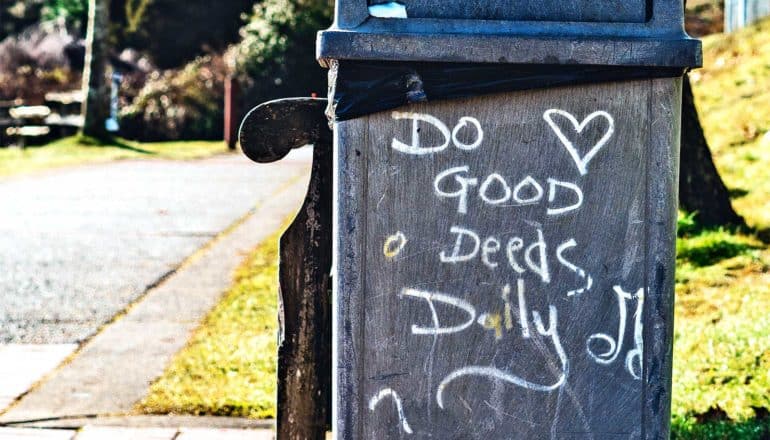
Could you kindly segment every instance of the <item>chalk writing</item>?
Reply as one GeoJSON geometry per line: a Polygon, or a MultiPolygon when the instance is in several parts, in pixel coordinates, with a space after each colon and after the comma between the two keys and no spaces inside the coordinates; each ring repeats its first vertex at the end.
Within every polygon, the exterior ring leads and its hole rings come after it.
{"type": "Polygon", "coordinates": [[[385,257],[390,259],[395,257],[403,250],[406,245],[408,241],[406,237],[403,233],[399,231],[395,234],[387,238],[383,246],[383,253],[385,257]]]}
{"type": "Polygon", "coordinates": [[[439,197],[452,198],[458,198],[458,213],[467,214],[468,192],[468,187],[478,185],[478,179],[474,178],[467,178],[455,175],[461,173],[466,173],[470,170],[468,166],[451,168],[439,174],[434,181],[434,188],[436,193],[439,197]],[[442,181],[450,176],[453,176],[455,181],[461,186],[455,192],[448,192],[442,189],[442,181]]]}
{"type": "Polygon", "coordinates": [[[572,183],[559,181],[550,178],[548,179],[549,193],[548,202],[551,203],[556,202],[557,188],[570,189],[576,197],[575,201],[572,205],[557,207],[549,206],[547,210],[547,215],[558,215],[567,213],[578,209],[582,206],[583,200],[583,194],[581,189],[576,185],[572,183]]]}
{"type": "Polygon", "coordinates": [[[380,401],[387,397],[390,397],[395,405],[401,426],[404,432],[408,434],[414,434],[405,416],[401,399],[395,391],[389,388],[384,388],[376,395],[371,398],[369,402],[369,410],[374,412],[380,401]]]}
{"type": "Polygon", "coordinates": [[[501,315],[498,313],[493,313],[491,314],[483,314],[478,317],[477,323],[487,330],[494,330],[495,340],[501,340],[503,336],[502,319],[501,315]]]}
{"type": "Polygon", "coordinates": [[[550,109],[545,112],[543,117],[562,143],[574,161],[581,175],[586,175],[588,172],[587,168],[589,163],[599,152],[611,138],[614,133],[614,120],[610,114],[604,111],[597,111],[591,114],[579,123],[573,115],[563,110],[557,109],[550,109]],[[581,156],[574,144],[563,132],[553,119],[557,115],[566,119],[571,123],[573,129],[580,135],[592,120],[599,118],[603,118],[608,122],[608,126],[607,130],[601,139],[594,145],[589,150],[585,155],[581,156]]]}
{"type": "Polygon", "coordinates": [[[576,240],[572,239],[560,245],[557,249],[557,258],[560,263],[577,274],[581,278],[586,280],[586,285],[580,288],[571,290],[567,292],[567,296],[572,296],[581,294],[591,289],[594,279],[581,268],[570,262],[564,257],[564,252],[577,246],[576,240]]]}
{"type": "Polygon", "coordinates": [[[501,247],[501,244],[499,240],[493,237],[488,237],[484,242],[482,246],[482,261],[485,265],[491,269],[496,268],[499,264],[495,261],[490,260],[492,255],[500,251],[501,247]]]}
{"type": "MultiPolygon", "coordinates": [[[[479,186],[479,178],[470,176],[470,166],[457,166],[443,171],[436,176],[433,187],[436,195],[441,198],[457,199],[457,212],[461,214],[467,214],[472,193],[471,188],[478,186],[478,197],[484,205],[510,208],[515,207],[531,206],[542,202],[544,197],[544,187],[531,176],[527,176],[512,187],[502,174],[493,173],[484,178],[479,186]],[[446,183],[451,177],[454,183],[446,183]]],[[[582,206],[584,198],[582,190],[574,183],[547,178],[548,196],[546,204],[547,214],[552,216],[564,214],[578,210],[582,206]]]]}
{"type": "MultiPolygon", "coordinates": [[[[629,373],[628,381],[640,380],[643,373],[643,319],[644,287],[631,294],[620,286],[628,281],[627,273],[617,279],[599,279],[614,273],[608,263],[597,267],[596,262],[583,260],[596,247],[583,235],[569,228],[581,220],[580,213],[596,196],[595,192],[584,192],[584,188],[596,188],[582,178],[600,164],[601,154],[615,134],[615,119],[603,109],[590,113],[581,121],[565,110],[553,108],[543,113],[551,143],[569,156],[581,177],[576,177],[571,164],[567,170],[527,170],[522,163],[495,159],[491,169],[479,166],[487,162],[468,159],[473,155],[484,154],[484,143],[490,139],[478,118],[462,115],[454,126],[426,113],[392,111],[392,120],[410,122],[410,134],[392,136],[390,157],[414,156],[413,160],[428,163],[429,172],[408,183],[417,191],[426,191],[447,213],[439,213],[436,232],[430,231],[430,244],[420,252],[444,273],[458,271],[465,277],[415,281],[393,286],[398,298],[393,304],[400,309],[392,315],[409,327],[409,338],[426,347],[422,372],[427,378],[419,387],[432,393],[427,413],[430,420],[432,408],[449,411],[455,401],[471,413],[474,409],[466,401],[469,384],[480,380],[494,383],[490,407],[499,411],[502,389],[509,387],[573,399],[574,388],[569,387],[571,365],[577,371],[594,364],[600,371],[613,364],[629,373]],[[477,351],[473,353],[495,353],[491,359],[480,356],[438,356],[443,350],[467,339],[492,345],[497,351],[477,351]],[[579,333],[585,328],[575,324],[578,319],[602,319],[609,310],[612,329],[617,318],[617,330],[579,333]],[[572,304],[581,304],[580,312],[602,304],[595,316],[570,310],[572,304]],[[425,156],[448,155],[451,162],[425,156]],[[485,211],[494,213],[491,221],[483,221],[485,211]],[[607,286],[614,286],[610,295],[600,295],[607,286]],[[587,141],[589,128],[599,139],[587,141]],[[500,225],[506,229],[490,230],[500,218],[500,225]],[[452,288],[451,282],[461,282],[461,288],[452,288]],[[629,319],[630,309],[634,303],[633,320],[629,319]],[[566,332],[563,346],[560,331],[566,332]]],[[[382,250],[387,265],[396,265],[408,242],[411,248],[425,238],[414,235],[407,225],[388,225],[383,236],[397,230],[385,239],[382,250]]],[[[412,434],[400,396],[391,388],[382,388],[368,403],[372,412],[385,397],[394,401],[403,433],[412,434]]],[[[530,141],[513,139],[511,149],[521,148],[530,141]]],[[[407,373],[386,372],[386,378],[407,373]]],[[[496,159],[509,152],[495,151],[496,159]]]]}
{"type": "MultiPolygon", "coordinates": [[[[504,305],[502,316],[499,313],[485,314],[480,315],[477,321],[483,327],[488,330],[495,330],[495,339],[502,340],[503,331],[510,331],[514,329],[514,321],[513,306],[510,299],[511,287],[507,283],[502,289],[501,295],[504,305]]],[[[519,321],[521,338],[530,339],[530,334],[529,323],[527,317],[527,305],[525,297],[525,280],[519,279],[517,283],[518,314],[515,318],[519,321]]]]}
{"type": "Polygon", "coordinates": [[[477,119],[470,117],[461,117],[459,122],[452,131],[452,141],[457,148],[467,151],[473,150],[480,146],[484,139],[484,133],[480,123],[477,119]],[[458,138],[458,134],[462,128],[466,126],[469,123],[474,126],[477,134],[476,139],[473,143],[469,144],[462,143],[458,138]]]}
{"type": "Polygon", "coordinates": [[[626,369],[637,379],[641,378],[642,342],[642,316],[644,297],[644,289],[640,289],[633,295],[624,291],[619,285],[613,288],[617,298],[619,315],[617,337],[613,337],[604,333],[597,333],[589,336],[586,346],[588,354],[599,364],[608,365],[614,362],[622,351],[627,322],[627,301],[637,300],[635,315],[634,330],[635,347],[626,354],[626,369]],[[607,346],[607,350],[602,353],[596,354],[591,346],[602,340],[607,346]]]}
{"type": "MultiPolygon", "coordinates": [[[[452,226],[449,232],[455,236],[453,245],[450,250],[444,249],[439,252],[439,259],[442,263],[451,264],[467,263],[481,256],[482,263],[491,270],[495,270],[501,265],[495,256],[503,249],[503,239],[495,237],[487,237],[482,240],[478,233],[468,228],[457,226],[452,226]]],[[[536,240],[527,245],[521,237],[515,236],[507,240],[505,247],[506,251],[503,260],[507,260],[507,266],[517,274],[533,273],[545,284],[549,284],[551,280],[551,268],[553,256],[549,252],[549,247],[542,229],[536,228],[536,240]],[[518,262],[523,260],[523,265],[518,262]]],[[[573,238],[558,245],[555,254],[557,262],[576,274],[584,281],[579,288],[572,289],[566,294],[570,297],[590,290],[593,285],[593,278],[583,269],[568,260],[563,254],[568,250],[574,248],[578,245],[573,238]]]]}
{"type": "Polygon", "coordinates": [[[401,296],[425,299],[430,309],[433,325],[433,327],[424,327],[416,325],[412,325],[412,333],[416,335],[431,335],[448,334],[460,332],[471,326],[476,318],[476,311],[473,305],[462,299],[441,293],[429,292],[410,288],[406,288],[401,291],[401,296]],[[441,327],[437,311],[433,302],[437,302],[463,310],[469,315],[468,321],[451,327],[441,327]]]}
{"type": "MultiPolygon", "coordinates": [[[[530,176],[526,176],[520,183],[516,185],[513,191],[513,200],[520,205],[524,206],[536,203],[542,200],[544,193],[543,188],[535,179],[530,176]],[[527,187],[530,187],[534,192],[528,197],[523,197],[522,194],[527,187]]],[[[553,191],[554,195],[553,198],[555,198],[555,191],[553,191]]]]}
{"type": "Polygon", "coordinates": [[[446,388],[454,381],[467,376],[480,376],[498,380],[530,390],[545,392],[552,391],[562,386],[566,379],[568,372],[568,360],[560,341],[557,329],[558,312],[554,306],[549,306],[549,322],[548,329],[546,329],[538,312],[532,311],[535,326],[539,334],[545,337],[550,337],[561,365],[561,373],[555,382],[548,384],[541,384],[529,381],[521,377],[495,367],[483,366],[470,366],[457,369],[445,377],[439,385],[436,395],[436,402],[440,408],[444,408],[444,400],[443,396],[446,388]]]}
{"type": "Polygon", "coordinates": [[[451,135],[445,124],[433,116],[429,115],[409,112],[392,112],[392,118],[397,120],[402,119],[410,119],[413,121],[412,126],[412,137],[411,144],[404,143],[394,138],[392,142],[392,148],[403,153],[417,155],[424,155],[442,151],[448,147],[451,140],[451,135]],[[443,144],[431,147],[422,147],[420,140],[420,132],[419,121],[423,121],[432,125],[438,129],[444,138],[443,144]]]}
{"type": "Polygon", "coordinates": [[[427,155],[444,151],[452,142],[457,149],[468,151],[473,150],[480,146],[484,138],[484,133],[480,123],[477,119],[470,117],[462,117],[451,133],[446,124],[434,116],[426,114],[410,112],[402,112],[394,111],[391,115],[393,119],[397,120],[408,119],[412,120],[411,143],[407,144],[394,138],[391,144],[393,149],[403,153],[414,155],[427,155]],[[420,121],[434,127],[440,132],[444,140],[442,144],[426,147],[421,144],[420,129],[420,121]],[[473,143],[467,144],[459,141],[458,136],[459,132],[469,123],[476,129],[476,138],[473,143]]]}

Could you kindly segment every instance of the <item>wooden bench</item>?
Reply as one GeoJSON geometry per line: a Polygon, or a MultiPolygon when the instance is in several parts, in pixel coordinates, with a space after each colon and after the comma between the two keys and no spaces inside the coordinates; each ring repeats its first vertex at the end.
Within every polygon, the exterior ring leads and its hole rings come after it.
{"type": "Polygon", "coordinates": [[[67,92],[53,92],[45,94],[45,105],[24,105],[23,100],[0,101],[0,146],[6,146],[14,142],[23,148],[33,139],[38,143],[54,138],[60,138],[76,134],[83,126],[84,120],[81,114],[81,108],[83,101],[83,93],[79,91],[69,91],[67,92]]]}
{"type": "Polygon", "coordinates": [[[55,137],[64,137],[76,134],[79,129],[83,127],[84,121],[81,111],[82,104],[84,100],[83,92],[79,90],[74,91],[60,92],[50,92],[45,95],[45,103],[52,111],[50,115],[45,119],[45,124],[51,127],[55,137]]]}
{"type": "Polygon", "coordinates": [[[51,130],[45,123],[45,119],[51,114],[51,109],[46,106],[19,106],[10,109],[8,113],[12,121],[11,125],[5,129],[6,136],[10,138],[16,138],[16,144],[21,148],[25,148],[31,139],[42,141],[50,134],[51,130]]]}

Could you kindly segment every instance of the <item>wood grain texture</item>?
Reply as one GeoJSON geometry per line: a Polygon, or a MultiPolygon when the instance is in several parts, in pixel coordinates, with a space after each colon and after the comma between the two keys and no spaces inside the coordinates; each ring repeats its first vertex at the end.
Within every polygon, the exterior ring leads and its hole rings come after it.
{"type": "Polygon", "coordinates": [[[332,196],[332,158],[331,145],[318,141],[315,146],[310,184],[304,204],[294,221],[283,235],[280,242],[280,263],[279,267],[281,339],[278,356],[277,419],[277,438],[281,440],[312,440],[325,438],[331,403],[331,285],[330,274],[332,258],[331,228],[332,196]]]}
{"type": "Polygon", "coordinates": [[[334,169],[335,177],[333,222],[334,226],[334,254],[336,270],[333,277],[333,396],[334,428],[338,439],[364,439],[359,420],[363,413],[364,403],[360,389],[363,371],[359,366],[364,343],[362,323],[364,291],[366,277],[365,256],[363,252],[365,242],[366,206],[361,202],[366,192],[367,163],[362,146],[369,142],[365,124],[345,124],[336,125],[334,140],[334,169]]]}
{"type": "MultiPolygon", "coordinates": [[[[413,122],[385,112],[335,125],[336,186],[335,387],[336,428],[339,439],[437,438],[448,439],[556,438],[561,439],[613,439],[664,438],[668,431],[673,294],[673,263],[678,151],[679,79],[624,82],[506,94],[411,106],[397,111],[429,114],[444,122],[451,133],[463,116],[476,118],[485,132],[481,146],[469,152],[451,145],[433,154],[411,155],[391,147],[394,139],[410,144],[413,122]],[[473,231],[482,241],[493,236],[502,244],[500,252],[489,252],[487,264],[479,255],[461,263],[442,262],[441,254],[452,255],[458,235],[452,227],[473,231]],[[485,179],[495,172],[513,189],[526,180],[519,198],[537,198],[533,180],[544,190],[538,203],[521,206],[510,201],[491,206],[478,197],[485,179]],[[555,109],[571,114],[579,124],[598,111],[608,112],[615,130],[582,172],[556,132],[575,144],[579,160],[609,132],[609,120],[600,115],[574,128],[568,118],[551,112],[552,128],[543,115],[555,109]],[[446,193],[459,189],[458,177],[479,179],[470,185],[466,213],[460,212],[458,198],[438,196],[434,187],[437,176],[452,167],[469,167],[440,182],[446,193]],[[570,192],[557,184],[551,199],[549,180],[576,185],[585,197],[579,209],[550,216],[548,210],[574,203],[570,192]],[[506,254],[506,244],[519,237],[524,248],[513,254],[525,273],[517,273],[506,254]],[[622,337],[618,338],[621,303],[617,290],[628,293],[622,337]],[[538,242],[543,243],[549,279],[532,268],[541,268],[538,242]],[[597,362],[597,355],[611,351],[614,336],[617,355],[609,362],[597,362]],[[641,341],[634,337],[637,306],[642,310],[641,341]],[[503,372],[508,378],[467,373],[473,369],[503,372]],[[637,369],[633,349],[642,349],[644,362],[637,369]],[[425,334],[437,328],[463,327],[437,335],[425,334]],[[526,305],[520,309],[518,286],[521,281],[526,305]],[[527,265],[523,254],[531,246],[533,264],[527,265]],[[593,280],[589,290],[574,293],[587,285],[586,274],[593,280]],[[400,233],[407,240],[401,249],[397,244],[400,233]],[[546,332],[552,323],[559,339],[546,332]],[[503,300],[504,286],[509,286],[508,300],[503,300]],[[642,303],[632,294],[644,292],[642,303]]],[[[422,146],[441,146],[445,136],[432,125],[419,124],[422,146]]],[[[475,139],[471,123],[456,129],[457,141],[468,144],[475,139]]],[[[485,195],[492,199],[506,196],[500,181],[492,179],[485,195]]],[[[458,251],[466,255],[473,246],[466,235],[458,251]]]]}
{"type": "Polygon", "coordinates": [[[332,341],[331,302],[332,226],[332,167],[331,134],[324,115],[325,99],[290,98],[264,103],[252,109],[241,124],[240,137],[244,153],[255,162],[264,163],[280,160],[293,149],[313,143],[313,159],[310,182],[303,206],[280,240],[279,286],[280,292],[277,394],[277,440],[318,440],[324,438],[331,415],[331,349],[332,341]]]}
{"type": "Polygon", "coordinates": [[[682,79],[672,81],[650,80],[650,98],[648,108],[648,130],[656,135],[650,138],[650,153],[648,157],[647,198],[647,217],[646,284],[652,293],[645,305],[645,350],[644,379],[648,385],[645,389],[642,426],[644,439],[669,438],[671,403],[673,347],[675,273],[677,212],[678,202],[677,192],[680,166],[680,124],[670,121],[681,121],[682,93],[682,79]]]}
{"type": "Polygon", "coordinates": [[[332,138],[324,112],[328,100],[318,98],[285,98],[260,104],[248,112],[241,123],[239,130],[239,138],[244,154],[252,160],[258,163],[269,163],[282,159],[293,149],[298,148],[321,141],[324,147],[329,148],[332,138]]]}

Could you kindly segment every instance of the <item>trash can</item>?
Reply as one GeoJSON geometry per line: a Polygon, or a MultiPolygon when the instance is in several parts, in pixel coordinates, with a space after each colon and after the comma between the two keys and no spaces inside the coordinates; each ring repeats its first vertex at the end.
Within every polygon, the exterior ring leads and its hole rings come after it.
{"type": "Polygon", "coordinates": [[[337,0],[334,26],[318,35],[318,59],[330,69],[330,116],[334,132],[333,419],[336,439],[668,439],[670,417],[676,215],[682,74],[701,63],[700,43],[684,34],[682,0],[602,0],[567,2],[552,0],[401,0],[337,0]]]}

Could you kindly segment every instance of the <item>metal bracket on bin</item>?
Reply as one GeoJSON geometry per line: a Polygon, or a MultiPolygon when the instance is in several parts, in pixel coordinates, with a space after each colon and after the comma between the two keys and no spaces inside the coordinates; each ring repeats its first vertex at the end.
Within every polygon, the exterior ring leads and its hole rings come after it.
{"type": "Polygon", "coordinates": [[[263,103],[249,112],[240,128],[240,140],[244,154],[257,163],[275,162],[283,158],[293,149],[313,144],[313,159],[310,183],[302,208],[280,240],[280,264],[279,269],[280,299],[279,319],[281,328],[278,355],[277,438],[281,440],[296,440],[323,439],[330,419],[331,379],[331,284],[330,274],[332,257],[332,136],[324,111],[328,100],[311,98],[290,98],[263,103]]]}

